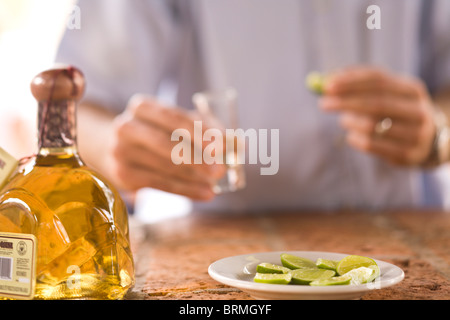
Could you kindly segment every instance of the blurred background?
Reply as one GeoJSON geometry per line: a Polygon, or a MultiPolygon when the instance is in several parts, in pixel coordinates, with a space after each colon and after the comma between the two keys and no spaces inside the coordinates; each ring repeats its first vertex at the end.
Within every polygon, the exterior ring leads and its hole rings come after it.
{"type": "Polygon", "coordinates": [[[16,158],[21,158],[29,155],[36,151],[35,129],[36,125],[36,103],[31,94],[29,87],[30,81],[35,75],[53,64],[58,43],[63,33],[73,9],[74,0],[0,0],[0,146],[16,158]]]}
{"type": "MultiPolygon", "coordinates": [[[[30,155],[36,151],[36,102],[32,96],[29,87],[30,81],[36,74],[53,65],[58,44],[72,17],[75,0],[0,0],[0,146],[18,159],[30,155]]],[[[191,202],[186,198],[151,189],[147,189],[138,192],[134,209],[136,214],[149,223],[162,218],[187,214],[192,208],[191,202]],[[139,215],[142,213],[151,212],[156,213],[151,215],[139,215]]]]}
{"type": "MultiPolygon", "coordinates": [[[[54,65],[57,48],[66,28],[72,27],[76,0],[0,0],[0,147],[18,159],[29,156],[36,152],[37,144],[36,136],[37,124],[37,104],[31,93],[29,88],[32,78],[40,72],[54,65]]],[[[157,190],[146,188],[132,195],[123,194],[128,203],[134,202],[129,208],[135,215],[145,222],[150,223],[166,218],[189,214],[192,206],[191,201],[184,197],[157,190]],[[144,212],[155,212],[151,215],[145,215],[144,212]]]]}

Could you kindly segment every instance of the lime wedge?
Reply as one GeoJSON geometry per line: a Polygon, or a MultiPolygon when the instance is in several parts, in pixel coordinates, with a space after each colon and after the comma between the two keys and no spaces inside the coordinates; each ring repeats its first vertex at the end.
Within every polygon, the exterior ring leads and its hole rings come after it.
{"type": "Polygon", "coordinates": [[[354,269],[361,267],[368,267],[373,265],[377,265],[375,261],[373,259],[366,257],[355,255],[350,255],[340,260],[336,268],[336,272],[340,275],[346,274],[348,272],[354,269]]]}
{"type": "Polygon", "coordinates": [[[349,285],[358,285],[371,282],[380,276],[380,269],[375,260],[367,257],[355,255],[349,255],[338,261],[321,258],[318,258],[315,263],[309,259],[286,253],[280,255],[282,266],[265,262],[258,264],[256,268],[256,274],[253,280],[256,282],[270,284],[296,284],[316,286],[349,285]]]}
{"type": "Polygon", "coordinates": [[[371,282],[375,279],[380,275],[380,270],[377,265],[373,265],[368,267],[360,267],[352,270],[343,275],[323,280],[317,280],[310,283],[310,285],[315,286],[342,285],[348,285],[346,284],[357,285],[371,282]]]}
{"type": "Polygon", "coordinates": [[[291,270],[290,269],[285,267],[269,263],[261,263],[257,266],[256,271],[258,273],[276,273],[280,274],[283,273],[287,273],[291,270]]]}
{"type": "Polygon", "coordinates": [[[283,266],[293,270],[298,269],[308,268],[311,269],[317,269],[317,267],[314,262],[306,258],[304,258],[285,253],[282,253],[280,257],[283,266]]]}
{"type": "Polygon", "coordinates": [[[380,267],[379,269],[378,265],[372,265],[367,268],[374,270],[372,271],[374,271],[370,277],[367,282],[371,282],[373,281],[380,276],[380,267]]]}
{"type": "Polygon", "coordinates": [[[316,266],[319,268],[323,269],[327,269],[331,270],[336,271],[337,265],[339,261],[330,260],[326,259],[318,258],[316,262],[316,266]]]}
{"type": "Polygon", "coordinates": [[[350,284],[351,278],[350,276],[342,275],[344,276],[332,277],[328,279],[317,280],[310,282],[310,285],[313,286],[322,286],[341,285],[346,285],[350,284]]]}
{"type": "Polygon", "coordinates": [[[282,274],[272,273],[256,273],[255,277],[254,278],[254,282],[272,284],[289,284],[291,280],[292,276],[291,273],[282,274]]]}
{"type": "Polygon", "coordinates": [[[335,272],[331,270],[321,269],[315,268],[317,269],[307,269],[303,268],[305,269],[297,269],[290,272],[292,274],[292,278],[291,282],[295,284],[302,284],[306,285],[313,281],[320,280],[328,279],[334,276],[335,272]]]}
{"type": "Polygon", "coordinates": [[[353,285],[357,285],[366,283],[371,279],[373,272],[374,274],[374,269],[373,269],[366,267],[358,267],[360,268],[353,269],[342,276],[343,277],[347,276],[351,278],[350,284],[353,285]]]}
{"type": "Polygon", "coordinates": [[[306,78],[306,87],[313,92],[317,94],[323,94],[324,88],[325,76],[319,72],[315,71],[313,71],[308,74],[306,78]]]}

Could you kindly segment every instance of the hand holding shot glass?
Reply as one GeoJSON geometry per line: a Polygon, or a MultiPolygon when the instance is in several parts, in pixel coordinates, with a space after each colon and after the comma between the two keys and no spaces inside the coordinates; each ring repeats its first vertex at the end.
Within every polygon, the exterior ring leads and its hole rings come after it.
{"type": "Polygon", "coordinates": [[[238,128],[237,113],[237,94],[235,89],[230,88],[222,91],[206,92],[200,92],[193,95],[192,99],[196,109],[193,134],[188,130],[181,128],[174,131],[170,140],[178,142],[173,148],[171,153],[172,163],[176,165],[226,165],[225,177],[216,181],[212,191],[216,194],[236,191],[246,187],[246,180],[243,166],[248,160],[248,164],[261,164],[260,175],[276,175],[279,169],[279,129],[251,128],[244,129],[238,128]],[[248,150],[248,159],[246,154],[248,150]]]}
{"type": "Polygon", "coordinates": [[[244,143],[234,134],[234,130],[237,129],[237,91],[231,87],[225,90],[210,92],[199,92],[193,95],[192,100],[196,110],[196,114],[197,118],[194,122],[194,133],[192,138],[189,131],[180,128],[174,131],[172,135],[172,141],[182,141],[172,149],[172,162],[177,165],[186,164],[192,164],[197,165],[201,164],[212,165],[217,164],[226,166],[226,171],[225,175],[214,183],[213,192],[217,194],[236,191],[246,186],[245,175],[243,167],[244,159],[244,143]],[[230,129],[233,134],[228,134],[230,129]]]}
{"type": "MultiPolygon", "coordinates": [[[[245,175],[243,165],[244,144],[237,136],[228,134],[226,129],[232,129],[233,131],[238,128],[237,111],[237,91],[233,88],[229,88],[225,90],[210,92],[200,92],[193,95],[192,99],[197,111],[198,111],[202,122],[207,123],[209,127],[215,128],[215,134],[211,134],[215,137],[205,135],[203,139],[209,141],[213,139],[215,143],[206,147],[203,153],[203,161],[218,162],[226,165],[227,169],[226,175],[222,179],[218,180],[213,189],[216,194],[228,192],[233,192],[241,189],[246,186],[245,175]]],[[[208,131],[214,133],[211,129],[208,131]]]]}

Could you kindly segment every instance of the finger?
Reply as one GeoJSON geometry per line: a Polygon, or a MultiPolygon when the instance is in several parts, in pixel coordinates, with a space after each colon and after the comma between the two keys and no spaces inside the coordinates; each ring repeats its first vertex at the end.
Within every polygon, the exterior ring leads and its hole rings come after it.
{"type": "MultiPolygon", "coordinates": [[[[377,124],[383,119],[378,119],[365,115],[356,113],[346,112],[340,118],[340,125],[349,132],[354,131],[362,135],[371,136],[377,135],[376,130],[377,124]]],[[[386,139],[392,139],[400,143],[412,146],[420,143],[420,127],[411,123],[398,120],[399,121],[393,121],[391,126],[387,131],[382,134],[382,137],[386,139]]]]}
{"type": "Polygon", "coordinates": [[[377,69],[362,67],[353,67],[344,69],[333,74],[327,79],[324,90],[326,94],[340,94],[352,92],[356,92],[370,88],[375,89],[384,84],[384,79],[387,77],[383,71],[377,69]]]}
{"type": "Polygon", "coordinates": [[[138,94],[129,99],[129,111],[137,118],[145,122],[151,123],[152,125],[156,125],[170,133],[179,128],[188,128],[192,127],[192,120],[189,116],[188,112],[182,109],[173,107],[165,106],[162,105],[150,96],[138,94]]]}
{"type": "Polygon", "coordinates": [[[198,176],[205,176],[216,179],[222,177],[225,171],[224,165],[215,163],[210,165],[203,162],[200,164],[192,164],[195,162],[192,159],[198,151],[194,149],[188,136],[182,142],[176,141],[172,141],[168,132],[161,130],[157,127],[150,126],[138,120],[131,121],[127,121],[118,126],[117,133],[119,137],[115,153],[116,157],[121,157],[134,158],[141,166],[147,161],[147,166],[151,167],[155,165],[152,161],[156,161],[166,169],[177,167],[179,171],[187,170],[186,174],[194,174],[198,176]],[[172,157],[172,151],[177,143],[185,143],[190,152],[191,156],[189,163],[180,165],[181,167],[175,166],[172,157]],[[125,145],[126,151],[123,150],[125,145]],[[190,166],[188,171],[187,166],[190,166]]]}
{"type": "Polygon", "coordinates": [[[337,73],[330,77],[325,87],[325,93],[328,95],[342,95],[360,93],[379,93],[398,95],[408,98],[414,98],[423,96],[426,91],[424,84],[419,80],[412,77],[392,73],[378,68],[368,67],[347,69],[337,73]]]}
{"type": "MultiPolygon", "coordinates": [[[[172,141],[168,132],[162,130],[158,127],[151,126],[138,120],[133,120],[129,121],[125,121],[117,126],[117,132],[119,144],[124,145],[134,146],[137,148],[147,150],[146,155],[129,155],[129,156],[139,157],[141,165],[144,160],[150,166],[152,165],[151,161],[153,160],[150,155],[151,154],[155,155],[156,159],[165,163],[165,166],[170,167],[174,165],[172,157],[172,151],[176,144],[181,143],[187,143],[186,148],[190,148],[190,152],[193,158],[194,157],[194,153],[200,151],[194,149],[190,141],[183,140],[183,142],[176,141],[172,141]]],[[[223,164],[210,164],[203,163],[198,165],[186,164],[191,166],[191,170],[200,175],[201,174],[206,175],[212,178],[219,178],[224,174],[225,170],[223,164]]],[[[123,156],[124,153],[116,152],[116,156],[123,156]]],[[[184,138],[189,140],[189,136],[184,138]]],[[[199,155],[202,156],[201,150],[199,155]]],[[[190,163],[194,163],[192,160],[190,163]]]]}
{"type": "Polygon", "coordinates": [[[149,150],[167,161],[171,161],[171,151],[175,145],[175,143],[171,141],[169,133],[158,128],[149,125],[139,120],[132,120],[130,121],[126,121],[119,125],[117,129],[117,135],[121,138],[118,140],[122,140],[149,150]]]}
{"type": "Polygon", "coordinates": [[[209,143],[205,141],[202,138],[205,132],[210,129],[214,129],[209,122],[196,116],[196,114],[180,108],[164,106],[157,102],[156,100],[149,96],[139,94],[134,96],[130,100],[128,110],[134,118],[138,119],[154,127],[157,127],[171,134],[180,129],[188,131],[194,146],[198,146],[204,149],[209,143]]]}
{"type": "Polygon", "coordinates": [[[206,174],[199,165],[184,164],[176,165],[171,161],[169,161],[146,149],[136,145],[131,145],[128,143],[119,143],[114,150],[114,155],[118,158],[122,158],[121,162],[126,162],[127,164],[136,166],[161,173],[169,178],[186,180],[188,182],[213,185],[216,180],[217,173],[213,172],[206,174]]]}
{"type": "Polygon", "coordinates": [[[353,147],[363,152],[374,154],[384,159],[393,164],[400,165],[414,165],[422,162],[426,156],[426,152],[421,149],[423,148],[410,148],[401,143],[399,143],[391,139],[378,138],[353,131],[347,135],[347,142],[353,147]]]}
{"type": "Polygon", "coordinates": [[[393,119],[398,119],[418,123],[422,123],[426,115],[424,114],[425,110],[420,106],[414,107],[409,100],[399,99],[384,95],[367,95],[363,96],[359,95],[345,97],[329,96],[322,97],[319,102],[319,107],[325,111],[345,111],[363,114],[377,118],[382,118],[389,117],[393,119]]]}
{"type": "Polygon", "coordinates": [[[127,189],[136,190],[147,187],[153,188],[168,192],[185,196],[195,200],[207,201],[212,199],[215,195],[211,187],[212,186],[173,179],[167,179],[167,177],[155,171],[151,171],[146,168],[142,168],[137,166],[132,166],[125,163],[118,163],[116,170],[118,178],[122,181],[122,185],[127,189]]]}

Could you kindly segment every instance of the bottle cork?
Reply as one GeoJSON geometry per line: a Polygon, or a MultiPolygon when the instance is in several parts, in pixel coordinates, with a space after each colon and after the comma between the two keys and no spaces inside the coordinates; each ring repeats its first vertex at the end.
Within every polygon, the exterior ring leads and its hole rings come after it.
{"type": "Polygon", "coordinates": [[[85,88],[85,81],[83,73],[78,69],[72,66],[61,66],[41,72],[34,77],[30,85],[32,94],[38,102],[72,100],[79,101],[83,96],[85,88]]]}

